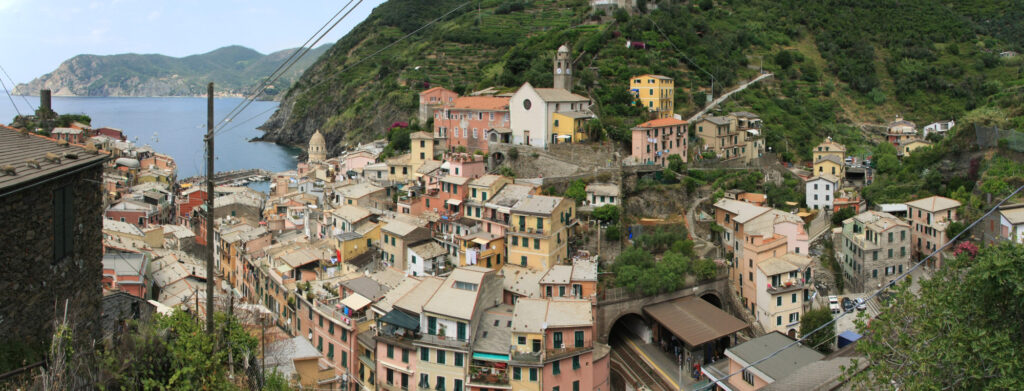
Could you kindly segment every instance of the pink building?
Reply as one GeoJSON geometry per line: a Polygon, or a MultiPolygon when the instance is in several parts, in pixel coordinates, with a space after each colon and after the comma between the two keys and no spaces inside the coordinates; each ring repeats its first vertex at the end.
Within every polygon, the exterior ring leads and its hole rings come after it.
{"type": "Polygon", "coordinates": [[[425,125],[428,119],[434,115],[434,111],[440,107],[453,104],[455,99],[460,96],[455,92],[442,87],[434,87],[420,93],[419,108],[418,117],[421,124],[425,125]]]}
{"type": "Polygon", "coordinates": [[[478,97],[461,97],[454,99],[453,105],[440,107],[434,110],[434,137],[445,139],[449,150],[455,150],[460,147],[464,147],[466,152],[473,153],[478,150],[486,153],[489,149],[485,133],[489,130],[495,128],[506,128],[510,126],[509,97],[476,96],[478,97]]]}
{"type": "Polygon", "coordinates": [[[636,126],[632,130],[632,151],[631,156],[639,162],[646,164],[655,164],[667,167],[669,155],[679,155],[683,162],[687,162],[687,140],[686,121],[670,118],[664,118],[649,121],[636,126]]]}
{"type": "Polygon", "coordinates": [[[344,157],[340,169],[340,173],[345,174],[349,171],[361,171],[367,165],[374,163],[376,160],[376,156],[368,151],[356,151],[348,153],[344,157]]]}
{"type": "Polygon", "coordinates": [[[450,153],[445,156],[446,165],[442,165],[442,170],[447,170],[449,175],[457,176],[467,178],[476,178],[486,174],[486,162],[482,156],[468,153],[450,153]]]}
{"type": "MultiPolygon", "coordinates": [[[[912,253],[920,260],[934,252],[947,241],[946,229],[950,223],[958,220],[957,209],[962,205],[959,201],[939,196],[934,196],[906,203],[911,226],[911,245],[912,253]]],[[[934,257],[928,261],[929,266],[936,267],[942,267],[942,253],[936,253],[934,257]]]]}
{"type": "Polygon", "coordinates": [[[143,299],[147,299],[147,287],[146,274],[150,256],[144,253],[137,254],[121,253],[108,253],[103,255],[103,274],[102,283],[105,291],[122,291],[143,299]]]}
{"type": "Polygon", "coordinates": [[[595,343],[592,310],[592,303],[588,300],[558,300],[522,298],[517,300],[512,318],[512,356],[509,363],[512,370],[511,385],[513,389],[535,388],[538,382],[543,385],[543,389],[574,390],[594,390],[603,385],[602,389],[608,389],[608,349],[606,345],[595,343]],[[533,365],[544,365],[538,372],[533,365]],[[541,376],[534,376],[537,371],[541,376]]]}

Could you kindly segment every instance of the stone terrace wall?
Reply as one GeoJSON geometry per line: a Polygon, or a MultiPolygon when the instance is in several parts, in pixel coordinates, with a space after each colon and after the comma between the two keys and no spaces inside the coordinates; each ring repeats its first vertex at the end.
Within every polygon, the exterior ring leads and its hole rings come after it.
{"type": "Polygon", "coordinates": [[[102,310],[102,221],[103,205],[101,183],[101,165],[23,190],[0,198],[0,220],[3,224],[0,234],[0,260],[0,291],[3,298],[0,302],[0,373],[42,360],[51,340],[55,316],[64,317],[65,302],[67,299],[67,319],[73,327],[73,346],[75,354],[87,359],[93,355],[93,344],[100,336],[100,314],[102,310]],[[56,263],[53,260],[54,216],[54,189],[63,186],[72,186],[74,194],[74,255],[56,263]]]}

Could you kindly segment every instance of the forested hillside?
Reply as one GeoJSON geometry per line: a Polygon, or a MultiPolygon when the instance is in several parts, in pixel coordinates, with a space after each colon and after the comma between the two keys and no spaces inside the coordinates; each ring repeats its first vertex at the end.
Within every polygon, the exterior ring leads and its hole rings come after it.
{"type": "Polygon", "coordinates": [[[1024,5],[1017,2],[972,0],[949,3],[921,0],[744,1],[656,2],[634,13],[593,11],[585,0],[483,1],[471,4],[448,0],[427,3],[411,0],[391,0],[378,7],[370,17],[345,37],[303,75],[266,126],[268,140],[302,146],[316,128],[326,133],[330,147],[380,137],[391,122],[413,117],[419,91],[439,84],[463,93],[492,86],[511,91],[525,81],[541,86],[551,86],[551,59],[558,44],[570,43],[576,63],[575,91],[595,98],[599,118],[593,131],[624,142],[627,130],[641,120],[642,111],[630,106],[625,84],[630,76],[643,73],[665,74],[676,79],[676,113],[691,114],[709,89],[713,75],[716,94],[756,75],[761,67],[777,74],[776,79],[740,94],[723,109],[747,108],[763,115],[769,145],[789,161],[809,158],[810,147],[829,134],[852,146],[855,152],[868,153],[872,144],[871,125],[885,124],[898,114],[922,125],[942,119],[970,119],[1014,127],[1022,121],[1019,91],[1022,62],[1019,57],[1001,58],[998,53],[1024,47],[1024,30],[1012,16],[1024,13],[1024,5]],[[354,67],[357,61],[461,4],[466,4],[435,24],[354,67]],[[644,42],[647,49],[626,49],[627,40],[644,42]]]}

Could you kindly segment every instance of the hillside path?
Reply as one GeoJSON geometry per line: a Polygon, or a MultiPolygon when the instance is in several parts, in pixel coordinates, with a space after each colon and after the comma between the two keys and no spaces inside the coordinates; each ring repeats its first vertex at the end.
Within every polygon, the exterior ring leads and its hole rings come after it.
{"type": "Polygon", "coordinates": [[[743,90],[753,84],[762,80],[773,76],[773,73],[763,73],[757,77],[748,81],[725,93],[715,99],[708,105],[689,118],[687,119],[687,123],[692,123],[699,117],[705,114],[709,110],[717,106],[727,99],[733,94],[743,90]]]}

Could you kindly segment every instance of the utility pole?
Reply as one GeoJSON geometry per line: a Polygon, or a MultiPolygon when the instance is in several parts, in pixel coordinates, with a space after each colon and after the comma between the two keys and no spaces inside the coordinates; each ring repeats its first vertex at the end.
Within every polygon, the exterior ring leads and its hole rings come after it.
{"type": "Polygon", "coordinates": [[[206,320],[208,333],[212,335],[214,331],[214,288],[215,282],[214,261],[214,185],[212,180],[214,175],[214,102],[213,97],[214,85],[211,81],[208,85],[207,118],[207,133],[205,137],[207,148],[207,205],[206,228],[207,255],[206,302],[206,320]]]}

